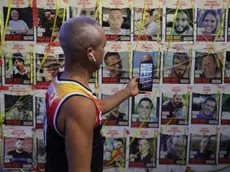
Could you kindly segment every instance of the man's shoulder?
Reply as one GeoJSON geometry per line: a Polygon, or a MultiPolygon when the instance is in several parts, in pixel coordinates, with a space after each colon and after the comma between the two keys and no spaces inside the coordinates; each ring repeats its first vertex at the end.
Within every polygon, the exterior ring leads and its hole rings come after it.
{"type": "Polygon", "coordinates": [[[8,152],[8,155],[14,155],[16,152],[16,150],[12,150],[8,152]]]}

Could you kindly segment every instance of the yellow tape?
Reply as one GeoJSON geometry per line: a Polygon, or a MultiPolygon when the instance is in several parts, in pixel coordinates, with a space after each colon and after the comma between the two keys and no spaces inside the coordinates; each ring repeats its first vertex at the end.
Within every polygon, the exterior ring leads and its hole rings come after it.
{"type": "Polygon", "coordinates": [[[188,123],[189,107],[190,102],[189,104],[190,100],[190,90],[188,87],[188,91],[186,95],[186,110],[185,121],[185,125],[189,124],[188,123]]]}
{"type": "Polygon", "coordinates": [[[158,31],[157,38],[157,42],[160,42],[161,41],[161,37],[160,36],[162,32],[161,29],[161,10],[162,10],[159,6],[158,17],[158,31]]]}

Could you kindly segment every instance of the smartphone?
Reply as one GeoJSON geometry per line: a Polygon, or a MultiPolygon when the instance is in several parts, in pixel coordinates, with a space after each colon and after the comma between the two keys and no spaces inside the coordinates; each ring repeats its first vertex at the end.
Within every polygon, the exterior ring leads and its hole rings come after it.
{"type": "Polygon", "coordinates": [[[152,63],[140,63],[139,72],[140,79],[139,80],[139,91],[152,91],[153,79],[154,72],[153,71],[154,64],[152,63]]]}

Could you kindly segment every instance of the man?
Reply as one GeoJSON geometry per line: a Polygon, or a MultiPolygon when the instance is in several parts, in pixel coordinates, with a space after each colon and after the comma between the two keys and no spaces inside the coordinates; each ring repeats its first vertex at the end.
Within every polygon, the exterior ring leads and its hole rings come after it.
{"type": "Polygon", "coordinates": [[[13,56],[13,60],[15,64],[16,68],[13,72],[13,78],[15,79],[28,80],[29,78],[29,72],[26,71],[25,67],[25,63],[21,53],[14,53],[13,56]]]}
{"type": "Polygon", "coordinates": [[[153,161],[153,156],[149,153],[150,149],[150,146],[148,140],[143,138],[144,139],[138,139],[138,147],[139,153],[137,154],[137,158],[135,158],[135,162],[139,162],[150,163],[153,161]]]}
{"type": "Polygon", "coordinates": [[[15,145],[16,145],[16,149],[9,152],[8,151],[8,155],[11,155],[12,157],[11,163],[12,162],[16,162],[20,163],[24,162],[25,163],[29,162],[28,159],[28,158],[32,158],[31,154],[25,151],[24,150],[24,142],[25,142],[23,138],[18,138],[15,145]]]}
{"type": "Polygon", "coordinates": [[[182,101],[182,95],[173,95],[173,97],[169,99],[162,104],[162,115],[167,114],[167,118],[170,118],[175,117],[177,119],[185,118],[185,107],[182,101]]]}
{"type": "Polygon", "coordinates": [[[124,77],[128,78],[128,73],[123,71],[122,70],[123,66],[122,68],[122,60],[119,54],[120,53],[114,52],[107,52],[104,57],[104,61],[106,65],[106,68],[109,72],[108,76],[104,76],[104,77],[121,78],[126,78],[124,77]]]}
{"type": "Polygon", "coordinates": [[[146,122],[150,122],[154,120],[151,114],[152,114],[153,105],[151,99],[147,98],[149,97],[146,97],[142,98],[139,102],[138,107],[138,111],[139,115],[137,120],[140,122],[144,121],[146,122]]]}
{"type": "Polygon", "coordinates": [[[184,52],[176,52],[175,54],[174,52],[173,59],[172,67],[173,67],[169,76],[171,78],[176,78],[181,79],[186,78],[190,78],[190,72],[189,68],[190,70],[189,64],[190,62],[188,54],[184,52]]]}
{"type": "Polygon", "coordinates": [[[191,26],[190,27],[189,15],[188,11],[184,10],[185,11],[179,10],[177,15],[175,24],[174,29],[174,31],[173,35],[180,35],[191,36],[193,34],[193,30],[191,26]]]}
{"type": "Polygon", "coordinates": [[[108,34],[113,35],[125,35],[130,33],[126,30],[121,28],[122,25],[124,21],[121,10],[116,8],[112,9],[110,9],[109,14],[108,22],[110,27],[110,32],[109,30],[108,34]]]}
{"type": "Polygon", "coordinates": [[[201,76],[203,78],[219,78],[221,77],[221,73],[219,69],[217,68],[221,66],[220,62],[218,67],[217,62],[219,60],[215,58],[217,57],[213,54],[208,54],[210,55],[204,55],[202,58],[202,72],[203,72],[201,76]]]}
{"type": "Polygon", "coordinates": [[[72,172],[102,172],[103,168],[103,145],[104,141],[101,135],[101,113],[105,114],[117,106],[122,102],[130,97],[138,94],[138,81],[139,77],[136,77],[131,80],[127,87],[114,95],[98,101],[89,88],[88,82],[92,73],[99,69],[103,60],[104,50],[106,43],[106,37],[103,29],[97,21],[89,17],[75,17],[66,21],[62,26],[60,30],[60,44],[63,50],[65,57],[65,67],[64,72],[57,75],[55,80],[49,86],[46,96],[46,124],[45,124],[47,151],[46,172],[54,171],[59,172],[67,171],[72,172]]]}
{"type": "Polygon", "coordinates": [[[119,105],[113,109],[112,110],[109,114],[108,116],[108,120],[113,120],[111,121],[115,120],[117,125],[119,124],[119,121],[128,121],[124,118],[126,118],[126,114],[119,112],[119,105]]]}
{"type": "Polygon", "coordinates": [[[202,107],[199,114],[197,114],[197,118],[200,119],[214,119],[215,117],[216,103],[217,103],[215,98],[214,98],[210,96],[208,96],[208,98],[207,96],[202,104],[202,107]]]}
{"type": "Polygon", "coordinates": [[[23,101],[18,101],[14,108],[9,112],[10,113],[6,115],[6,119],[9,120],[32,120],[32,113],[29,112],[24,109],[23,106],[24,105],[23,101]]]}
{"type": "Polygon", "coordinates": [[[185,149],[186,145],[184,145],[184,139],[182,135],[182,137],[180,136],[170,136],[172,137],[168,138],[167,143],[167,153],[166,157],[167,159],[182,160],[184,158],[183,155],[185,153],[185,149]]]}

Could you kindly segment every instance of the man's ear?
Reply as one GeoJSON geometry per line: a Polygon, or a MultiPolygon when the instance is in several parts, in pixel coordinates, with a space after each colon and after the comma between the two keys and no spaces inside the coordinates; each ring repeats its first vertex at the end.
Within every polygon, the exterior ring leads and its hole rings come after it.
{"type": "Polygon", "coordinates": [[[87,57],[89,61],[94,61],[92,55],[90,54],[95,54],[95,50],[91,47],[88,48],[86,54],[87,52],[87,57]]]}

